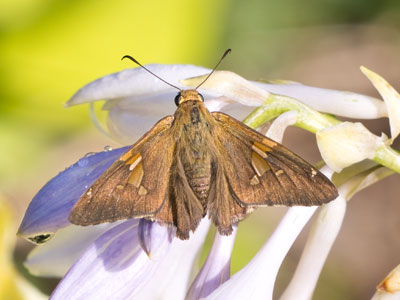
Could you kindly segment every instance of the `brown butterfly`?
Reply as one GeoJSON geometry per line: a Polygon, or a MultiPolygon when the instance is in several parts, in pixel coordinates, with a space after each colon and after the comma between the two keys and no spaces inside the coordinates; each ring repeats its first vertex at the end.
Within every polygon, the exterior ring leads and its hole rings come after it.
{"type": "MultiPolygon", "coordinates": [[[[189,231],[194,231],[201,220],[207,213],[221,234],[228,235],[232,233],[232,224],[241,220],[256,207],[280,205],[291,206],[296,205],[309,206],[320,205],[335,199],[338,195],[336,187],[319,171],[286,148],[231,117],[220,112],[209,112],[205,106],[203,96],[196,90],[204,81],[196,89],[180,90],[175,99],[177,109],[174,115],[165,117],[158,122],[107,170],[81,197],[73,208],[69,218],[71,223],[84,226],[132,218],[143,218],[174,226],[179,239],[189,239],[189,231]]],[[[125,56],[149,71],[130,56],[125,56]]],[[[228,49],[220,60],[215,69],[230,50],[228,49]]]]}

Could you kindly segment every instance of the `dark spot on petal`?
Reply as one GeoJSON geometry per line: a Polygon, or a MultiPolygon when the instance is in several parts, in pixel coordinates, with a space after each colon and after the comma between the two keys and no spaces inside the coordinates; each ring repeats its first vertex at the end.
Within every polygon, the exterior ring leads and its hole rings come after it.
{"type": "Polygon", "coordinates": [[[52,235],[50,234],[41,234],[39,235],[38,235],[31,237],[28,238],[30,241],[36,244],[41,244],[46,242],[52,238],[52,235]]]}

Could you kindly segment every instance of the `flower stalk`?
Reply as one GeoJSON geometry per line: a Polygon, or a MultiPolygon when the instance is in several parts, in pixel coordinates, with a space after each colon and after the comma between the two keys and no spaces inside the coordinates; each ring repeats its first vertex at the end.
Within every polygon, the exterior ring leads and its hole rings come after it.
{"type": "Polygon", "coordinates": [[[314,133],[324,128],[338,124],[340,122],[335,117],[325,114],[320,113],[295,99],[287,96],[274,94],[270,94],[263,104],[255,109],[243,122],[247,125],[253,128],[257,128],[263,124],[275,118],[285,112],[290,111],[295,111],[298,113],[298,117],[295,126],[302,128],[314,133]]]}
{"type": "Polygon", "coordinates": [[[382,165],[400,174],[400,153],[396,150],[385,144],[377,148],[375,152],[375,157],[374,155],[373,160],[382,165]]]}

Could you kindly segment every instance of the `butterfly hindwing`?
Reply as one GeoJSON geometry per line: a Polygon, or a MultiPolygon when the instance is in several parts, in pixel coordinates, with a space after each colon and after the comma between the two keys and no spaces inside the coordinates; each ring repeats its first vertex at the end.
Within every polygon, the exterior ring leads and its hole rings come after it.
{"type": "MultiPolygon", "coordinates": [[[[176,235],[182,239],[188,239],[190,230],[194,232],[203,217],[204,217],[205,213],[204,209],[201,203],[190,186],[188,179],[185,173],[180,154],[174,156],[174,161],[171,167],[171,174],[169,196],[168,202],[161,212],[154,217],[159,218],[163,213],[172,214],[173,223],[176,228],[176,235]]],[[[178,143],[177,146],[176,153],[179,153],[179,148],[183,147],[178,143]]]]}
{"type": "MultiPolygon", "coordinates": [[[[69,219],[72,223],[79,225],[91,225],[136,217],[152,217],[160,212],[168,197],[168,189],[170,177],[170,170],[173,160],[175,143],[172,136],[168,133],[173,121],[173,116],[168,116],[161,120],[122,156],[105,172],[97,180],[81,197],[72,209],[69,219]],[[146,170],[157,170],[151,172],[146,170]]],[[[167,213],[159,217],[160,221],[167,223],[172,223],[171,214],[167,213]]]]}
{"type": "Polygon", "coordinates": [[[337,198],[337,191],[334,185],[321,173],[311,165],[281,145],[266,137],[229,116],[218,112],[211,113],[219,125],[215,130],[223,130],[224,134],[215,133],[216,143],[222,156],[227,158],[218,162],[224,166],[224,171],[232,193],[238,203],[244,207],[253,207],[267,205],[284,205],[288,206],[297,205],[309,206],[322,204],[337,198]]]}
{"type": "Polygon", "coordinates": [[[230,235],[233,229],[232,224],[236,223],[244,218],[248,212],[250,212],[251,208],[245,207],[239,204],[231,190],[229,184],[228,179],[225,173],[224,166],[221,164],[216,163],[213,168],[212,182],[209,195],[208,210],[209,217],[217,228],[220,234],[226,235],[230,235]]]}

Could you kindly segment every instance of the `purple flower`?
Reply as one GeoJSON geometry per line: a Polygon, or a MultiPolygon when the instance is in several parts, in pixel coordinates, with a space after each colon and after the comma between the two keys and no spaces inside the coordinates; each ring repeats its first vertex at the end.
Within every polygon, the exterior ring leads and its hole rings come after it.
{"type": "MultiPolygon", "coordinates": [[[[128,147],[87,155],[48,182],[33,199],[27,210],[19,230],[20,235],[39,245],[30,253],[25,264],[32,273],[37,275],[64,277],[49,299],[244,299],[271,299],[277,273],[287,253],[300,232],[317,209],[318,213],[296,272],[280,299],[310,299],[326,258],[339,231],[346,207],[346,201],[357,191],[388,175],[375,165],[357,172],[339,190],[340,197],[323,207],[291,207],[275,231],[256,256],[241,270],[230,277],[230,258],[238,228],[229,236],[215,235],[213,245],[201,270],[197,272],[195,265],[197,256],[203,244],[210,225],[208,218],[204,218],[197,229],[186,242],[176,238],[174,229],[143,219],[133,219],[85,227],[76,226],[68,223],[68,217],[73,206],[80,197],[96,180],[128,147]]],[[[255,111],[246,120],[248,124],[258,124],[260,115],[264,120],[277,117],[266,135],[280,141],[287,126],[300,124],[302,128],[321,130],[339,122],[315,110],[355,117],[376,118],[386,115],[385,107],[380,100],[360,95],[310,87],[291,82],[269,83],[257,83],[248,81],[231,72],[217,72],[200,89],[206,99],[205,103],[210,110],[224,110],[237,117],[243,117],[256,107],[262,107],[262,112],[255,111]],[[351,115],[348,105],[357,106],[356,115],[351,115]],[[267,102],[272,105],[271,111],[264,107],[267,102]]],[[[125,144],[132,143],[161,117],[174,112],[173,101],[176,91],[139,68],[110,75],[89,84],[76,93],[67,104],[72,105],[106,99],[103,109],[109,111],[108,128],[104,131],[125,144]]],[[[195,85],[211,70],[193,66],[174,65],[151,65],[147,67],[176,86],[195,85]]],[[[324,167],[323,172],[331,178],[332,172],[328,167],[324,167]]]]}

